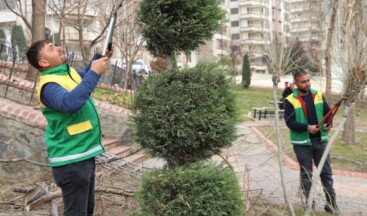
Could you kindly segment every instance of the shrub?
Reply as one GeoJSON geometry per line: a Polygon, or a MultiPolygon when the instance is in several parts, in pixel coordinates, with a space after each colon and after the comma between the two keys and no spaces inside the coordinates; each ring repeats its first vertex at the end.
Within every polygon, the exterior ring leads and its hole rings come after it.
{"type": "Polygon", "coordinates": [[[144,174],[141,184],[136,196],[141,203],[142,210],[138,215],[145,215],[141,212],[148,212],[152,215],[179,216],[200,216],[204,215],[219,216],[236,216],[243,215],[244,209],[244,205],[243,196],[235,176],[231,170],[221,165],[209,165],[191,164],[193,165],[178,167],[172,170],[159,170],[144,174]]]}
{"type": "Polygon", "coordinates": [[[7,58],[6,47],[2,45],[6,43],[6,35],[4,30],[2,29],[0,29],[0,47],[1,45],[0,50],[0,60],[7,60],[7,58]]]}
{"type": "Polygon", "coordinates": [[[173,69],[164,73],[152,77],[139,86],[139,93],[136,97],[132,109],[134,114],[132,118],[135,123],[135,139],[153,156],[163,157],[170,165],[181,165],[197,161],[208,158],[220,152],[221,148],[230,146],[235,137],[235,118],[234,97],[230,90],[230,86],[224,75],[221,75],[216,67],[212,65],[199,65],[194,68],[186,68],[182,70],[173,69]]]}
{"type": "Polygon", "coordinates": [[[242,85],[244,88],[248,88],[250,86],[251,80],[251,74],[250,63],[249,58],[247,52],[243,57],[242,74],[242,85]]]}

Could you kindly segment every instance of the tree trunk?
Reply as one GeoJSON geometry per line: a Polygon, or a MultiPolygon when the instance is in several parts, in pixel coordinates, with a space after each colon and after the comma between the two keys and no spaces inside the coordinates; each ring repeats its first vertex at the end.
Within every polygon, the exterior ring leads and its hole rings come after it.
{"type": "Polygon", "coordinates": [[[332,57],[331,52],[332,54],[333,45],[332,47],[333,41],[334,30],[335,24],[337,11],[338,5],[338,1],[334,1],[332,5],[332,11],[330,23],[328,30],[327,36],[326,53],[325,57],[326,71],[326,83],[325,96],[327,100],[327,101],[331,102],[332,100],[332,91],[331,93],[332,85],[332,72],[331,67],[332,57]]]}
{"type": "Polygon", "coordinates": [[[278,155],[277,153],[280,172],[281,182],[285,201],[288,207],[289,214],[293,216],[295,216],[295,213],[292,204],[289,199],[286,187],[287,188],[284,175],[283,163],[282,159],[283,155],[282,150],[280,137],[279,122],[279,111],[277,95],[278,88],[277,84],[273,84],[273,97],[274,103],[275,123],[275,130],[277,141],[276,139],[278,150],[278,155]]]}
{"type": "Polygon", "coordinates": [[[80,52],[82,56],[83,61],[86,62],[89,60],[85,50],[84,48],[84,44],[83,29],[84,28],[80,27],[78,29],[78,39],[80,52]]]}
{"type": "MultiPolygon", "coordinates": [[[[45,25],[46,5],[46,0],[33,0],[32,3],[33,12],[32,13],[32,44],[37,41],[45,39],[45,25]]],[[[38,74],[38,70],[32,67],[30,67],[30,69],[26,77],[27,80],[31,80],[35,81],[37,78],[38,74]]]]}
{"type": "Polygon", "coordinates": [[[343,140],[345,144],[350,145],[355,145],[355,106],[353,103],[350,107],[348,115],[348,119],[346,121],[343,133],[343,140]]]}
{"type": "MultiPolygon", "coordinates": [[[[351,95],[356,94],[352,92],[354,87],[352,79],[353,75],[354,74],[350,74],[354,71],[350,68],[352,68],[352,63],[350,54],[351,52],[352,30],[354,15],[353,7],[354,8],[355,1],[350,1],[348,0],[343,2],[345,10],[347,10],[345,16],[345,22],[342,29],[343,36],[342,53],[342,59],[343,63],[342,68],[345,74],[343,82],[344,94],[351,95]]],[[[344,126],[343,137],[344,143],[350,145],[355,145],[355,115],[354,113],[355,107],[354,103],[350,105],[350,109],[348,115],[349,118],[344,126]]]]}

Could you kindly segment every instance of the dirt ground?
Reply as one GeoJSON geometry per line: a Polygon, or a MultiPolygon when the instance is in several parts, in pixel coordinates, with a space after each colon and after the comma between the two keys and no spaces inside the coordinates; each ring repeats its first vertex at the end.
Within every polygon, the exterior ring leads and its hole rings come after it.
{"type": "MultiPolygon", "coordinates": [[[[50,193],[57,191],[59,189],[53,182],[50,168],[44,168],[40,171],[23,179],[0,178],[0,216],[16,216],[20,215],[35,216],[45,216],[52,215],[51,211],[52,207],[51,203],[56,206],[59,215],[63,215],[63,209],[62,198],[60,197],[55,198],[46,203],[41,205],[30,211],[25,211],[25,204],[28,195],[33,192],[25,193],[14,192],[14,189],[34,189],[40,184],[46,185],[50,193]]],[[[105,189],[106,191],[102,192],[96,192],[95,203],[96,203],[95,212],[95,216],[114,215],[125,215],[129,211],[134,211],[138,206],[134,198],[120,195],[107,191],[123,191],[132,192],[136,191],[141,177],[126,173],[112,171],[104,168],[100,168],[96,173],[96,188],[105,189]]]]}

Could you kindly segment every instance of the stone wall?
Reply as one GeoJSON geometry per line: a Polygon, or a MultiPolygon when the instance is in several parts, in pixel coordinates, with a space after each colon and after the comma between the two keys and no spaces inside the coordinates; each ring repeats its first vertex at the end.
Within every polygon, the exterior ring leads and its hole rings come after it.
{"type": "MultiPolygon", "coordinates": [[[[28,125],[10,118],[6,118],[2,116],[0,118],[0,159],[16,159],[27,158],[27,160],[33,161],[38,163],[47,164],[47,154],[45,150],[44,137],[44,130],[40,128],[28,125]]],[[[4,163],[6,162],[0,164],[0,172],[2,177],[13,178],[24,178],[41,169],[41,166],[30,163],[23,161],[18,162],[14,162],[4,163]]]]}
{"type": "MultiPolygon", "coordinates": [[[[46,120],[43,116],[39,108],[31,106],[22,105],[11,100],[5,99],[0,97],[0,160],[7,159],[27,158],[29,160],[39,163],[47,164],[47,155],[44,137],[45,128],[47,124],[46,120]]],[[[102,132],[105,138],[118,140],[121,144],[130,144],[130,140],[128,122],[130,111],[101,101],[95,101],[101,121],[102,128],[102,132]]],[[[0,174],[2,177],[21,178],[31,175],[33,171],[41,169],[39,165],[23,162],[0,163],[0,174]]]]}

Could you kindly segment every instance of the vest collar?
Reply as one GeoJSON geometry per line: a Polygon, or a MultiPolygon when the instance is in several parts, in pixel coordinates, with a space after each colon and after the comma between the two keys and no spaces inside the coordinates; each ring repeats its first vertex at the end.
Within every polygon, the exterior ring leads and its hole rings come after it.
{"type": "MultiPolygon", "coordinates": [[[[292,94],[294,98],[298,98],[299,92],[297,87],[293,92],[292,94]]],[[[314,95],[316,95],[318,91],[313,89],[310,89],[310,93],[314,95]]]]}
{"type": "Polygon", "coordinates": [[[53,74],[56,75],[68,75],[69,73],[70,68],[69,67],[67,64],[63,64],[52,68],[50,68],[41,72],[41,74],[42,76],[47,75],[53,74]]]}

